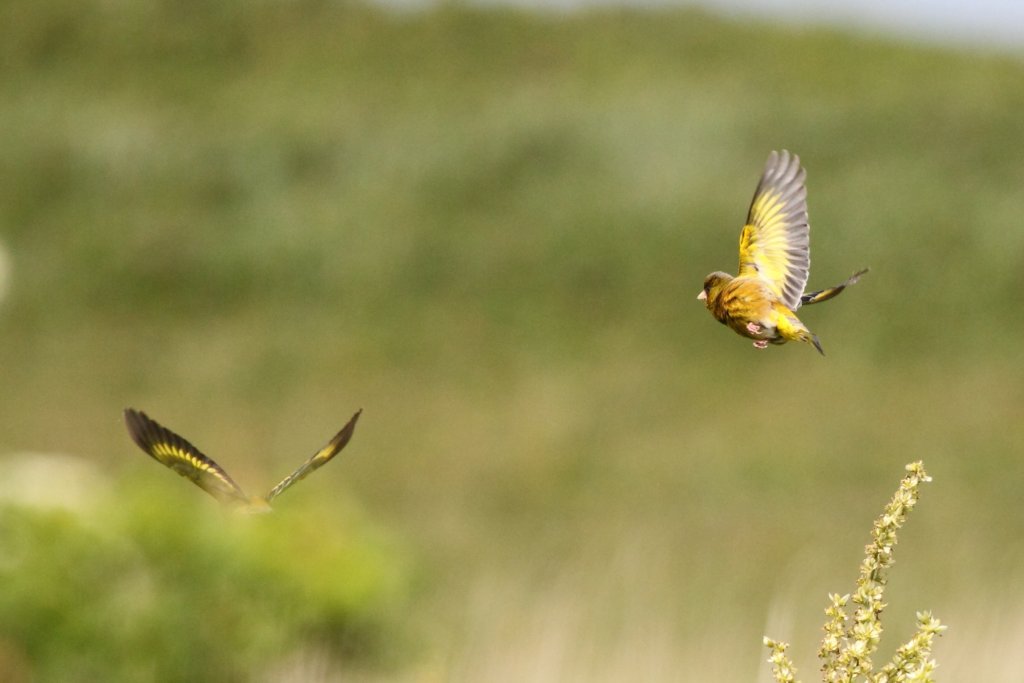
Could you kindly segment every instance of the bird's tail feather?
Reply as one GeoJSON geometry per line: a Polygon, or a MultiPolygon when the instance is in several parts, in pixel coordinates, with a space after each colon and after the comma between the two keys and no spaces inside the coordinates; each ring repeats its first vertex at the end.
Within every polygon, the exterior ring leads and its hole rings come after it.
{"type": "Polygon", "coordinates": [[[866,268],[855,273],[844,282],[839,285],[810,293],[806,293],[801,296],[801,305],[808,305],[822,302],[833,298],[839,294],[847,287],[856,283],[863,274],[867,273],[870,269],[866,268]]]}
{"type": "Polygon", "coordinates": [[[811,332],[811,341],[814,346],[822,356],[825,356],[825,353],[816,335],[811,332]]]}

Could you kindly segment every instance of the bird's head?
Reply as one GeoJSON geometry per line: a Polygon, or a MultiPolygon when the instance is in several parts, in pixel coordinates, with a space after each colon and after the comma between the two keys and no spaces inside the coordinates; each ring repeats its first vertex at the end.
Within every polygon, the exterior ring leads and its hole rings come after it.
{"type": "Polygon", "coordinates": [[[730,275],[720,271],[716,271],[706,276],[704,280],[703,288],[696,298],[704,302],[709,310],[720,295],[723,288],[727,284],[734,278],[730,275]]]}

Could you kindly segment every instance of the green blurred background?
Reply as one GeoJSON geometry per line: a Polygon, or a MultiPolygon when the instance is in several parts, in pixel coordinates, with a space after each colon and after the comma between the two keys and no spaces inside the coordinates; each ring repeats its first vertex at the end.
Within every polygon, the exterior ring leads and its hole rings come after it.
{"type": "Polygon", "coordinates": [[[762,634],[789,640],[804,680],[813,680],[826,593],[851,591],[868,531],[910,460],[922,459],[933,477],[898,546],[880,660],[912,634],[915,610],[930,608],[952,628],[936,647],[942,680],[1017,681],[1024,638],[1024,516],[1021,512],[1024,300],[1024,63],[1017,57],[853,37],[823,30],[724,21],[693,10],[599,10],[562,14],[446,6],[411,13],[315,0],[143,2],[13,0],[0,6],[0,225],[8,291],[0,306],[0,466],[0,677],[3,681],[766,681],[762,634]],[[829,356],[796,344],[761,352],[714,321],[694,298],[707,271],[735,268],[738,231],[767,153],[784,147],[799,153],[807,169],[814,252],[810,287],[833,285],[864,265],[872,272],[839,299],[803,312],[829,356]],[[246,489],[265,490],[321,445],[360,406],[365,411],[352,444],[338,460],[280,498],[274,515],[240,521],[140,453],[125,434],[120,411],[140,407],[214,456],[246,489]]]}

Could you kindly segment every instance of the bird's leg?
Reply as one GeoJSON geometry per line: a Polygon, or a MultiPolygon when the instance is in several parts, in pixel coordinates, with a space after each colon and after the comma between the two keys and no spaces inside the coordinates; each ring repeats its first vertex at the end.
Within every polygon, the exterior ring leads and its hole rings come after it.
{"type": "Polygon", "coordinates": [[[746,326],[747,331],[753,334],[758,334],[763,330],[762,326],[754,322],[748,322],[746,326]]]}
{"type": "Polygon", "coordinates": [[[753,342],[753,346],[758,349],[766,349],[768,345],[768,340],[757,340],[753,342]]]}

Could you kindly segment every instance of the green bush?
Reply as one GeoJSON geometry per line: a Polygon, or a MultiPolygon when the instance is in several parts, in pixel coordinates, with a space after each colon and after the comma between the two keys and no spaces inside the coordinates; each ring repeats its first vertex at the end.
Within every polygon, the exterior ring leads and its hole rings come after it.
{"type": "Polygon", "coordinates": [[[0,643],[11,662],[11,671],[0,670],[0,680],[16,680],[20,669],[36,681],[252,681],[258,673],[313,645],[327,649],[341,663],[382,664],[397,653],[395,642],[402,639],[391,612],[401,603],[407,584],[407,565],[397,547],[350,508],[336,504],[304,507],[294,499],[288,510],[252,518],[222,514],[210,505],[178,506],[150,489],[122,495],[89,515],[11,505],[0,510],[0,643]]]}

